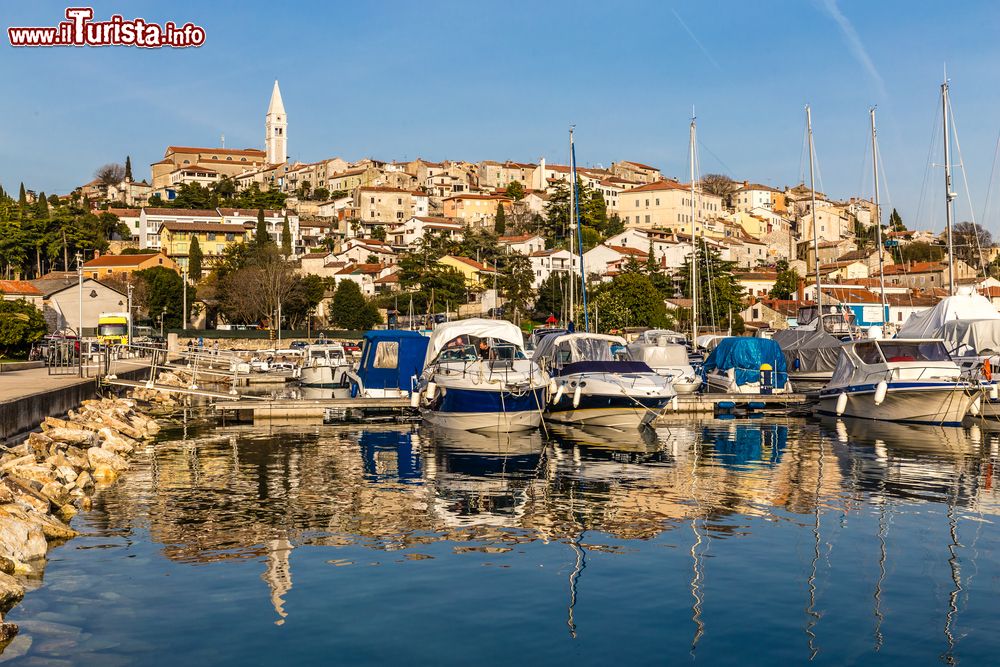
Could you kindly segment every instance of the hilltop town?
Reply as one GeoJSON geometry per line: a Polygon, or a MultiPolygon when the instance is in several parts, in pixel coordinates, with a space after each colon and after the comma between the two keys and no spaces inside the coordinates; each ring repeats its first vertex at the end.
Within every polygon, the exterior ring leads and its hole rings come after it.
{"type": "Polygon", "coordinates": [[[271,326],[279,317],[284,328],[312,325],[360,328],[403,315],[500,316],[517,320],[570,319],[569,290],[580,294],[580,246],[594,318],[604,328],[644,325],[685,326],[691,319],[692,250],[697,244],[700,324],[734,332],[793,325],[799,307],[816,299],[816,262],[825,301],[852,308],[860,325],[900,322],[946,295],[950,263],[956,281],[1000,301],[1000,281],[995,280],[998,252],[986,232],[968,222],[955,226],[956,254],[950,259],[938,234],[908,229],[896,211],[880,213],[873,202],[859,196],[838,200],[801,183],[779,188],[716,174],[701,175],[693,184],[665,176],[658,167],[623,159],[606,168],[578,167],[576,189],[572,188],[571,165],[548,162],[429,160],[390,161],[334,157],[307,164],[288,160],[289,122],[277,81],[265,117],[265,149],[168,145],[146,179],[134,176],[131,160],[99,168],[95,178],[68,194],[47,196],[21,185],[16,198],[0,191],[0,289],[5,299],[26,299],[45,313],[49,330],[76,330],[80,325],[67,290],[83,278],[96,296],[84,315],[83,330],[94,327],[98,308],[120,310],[126,296],[141,318],[178,328],[271,326]],[[881,220],[885,242],[879,249],[874,231],[881,220]],[[883,284],[888,311],[880,307],[883,284]]]}

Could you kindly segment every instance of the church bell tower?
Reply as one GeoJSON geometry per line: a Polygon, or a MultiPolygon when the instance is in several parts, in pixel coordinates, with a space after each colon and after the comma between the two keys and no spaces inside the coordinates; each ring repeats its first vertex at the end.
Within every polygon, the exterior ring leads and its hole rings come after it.
{"type": "Polygon", "coordinates": [[[284,164],[287,160],[287,119],[277,79],[275,81],[266,116],[265,125],[266,136],[265,141],[266,159],[268,164],[284,164]]]}

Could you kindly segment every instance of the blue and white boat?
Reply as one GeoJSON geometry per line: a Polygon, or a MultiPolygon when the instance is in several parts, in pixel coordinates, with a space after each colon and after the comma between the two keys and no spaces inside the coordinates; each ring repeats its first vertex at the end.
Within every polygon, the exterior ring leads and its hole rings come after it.
{"type": "Polygon", "coordinates": [[[708,390],[712,392],[751,394],[760,394],[763,390],[772,393],[785,393],[791,390],[789,386],[786,362],[779,345],[771,339],[749,337],[727,337],[718,341],[703,365],[702,370],[708,390]],[[770,386],[762,386],[762,380],[766,379],[762,374],[762,369],[770,367],[771,375],[770,386]]]}
{"type": "Polygon", "coordinates": [[[465,430],[506,432],[532,429],[540,425],[545,404],[548,378],[532,360],[526,358],[522,331],[512,323],[500,320],[468,319],[439,324],[430,336],[425,358],[424,368],[418,387],[421,395],[413,398],[414,407],[420,407],[422,417],[429,423],[446,428],[465,430]]]}
{"type": "Polygon", "coordinates": [[[945,425],[959,425],[979,395],[979,386],[963,379],[961,367],[952,360],[941,339],[893,339],[861,341],[845,344],[830,383],[820,391],[819,414],[885,421],[945,425]]]}
{"type": "Polygon", "coordinates": [[[365,332],[360,360],[357,369],[348,373],[351,396],[367,398],[393,398],[410,397],[420,378],[428,345],[429,339],[417,332],[404,330],[374,330],[365,332]]]}
{"type": "Polygon", "coordinates": [[[653,371],[645,362],[631,360],[624,339],[618,336],[584,333],[543,337],[533,357],[551,376],[555,384],[547,414],[550,421],[568,424],[622,428],[637,428],[654,420],[677,394],[670,379],[653,371]]]}

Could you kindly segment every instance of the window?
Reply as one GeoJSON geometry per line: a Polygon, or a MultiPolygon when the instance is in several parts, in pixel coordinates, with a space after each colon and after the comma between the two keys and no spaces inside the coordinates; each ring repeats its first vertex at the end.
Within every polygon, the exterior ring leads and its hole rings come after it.
{"type": "Polygon", "coordinates": [[[660,201],[657,197],[657,199],[655,199],[655,205],[658,206],[660,205],[660,201]]]}
{"type": "Polygon", "coordinates": [[[216,239],[216,233],[214,232],[208,232],[207,235],[207,240],[210,241],[215,241],[216,239]]]}
{"type": "Polygon", "coordinates": [[[398,367],[398,353],[399,343],[396,341],[379,341],[375,349],[374,368],[393,369],[398,367]]]}
{"type": "Polygon", "coordinates": [[[225,235],[225,239],[228,243],[235,240],[235,234],[233,233],[226,233],[225,235]]]}

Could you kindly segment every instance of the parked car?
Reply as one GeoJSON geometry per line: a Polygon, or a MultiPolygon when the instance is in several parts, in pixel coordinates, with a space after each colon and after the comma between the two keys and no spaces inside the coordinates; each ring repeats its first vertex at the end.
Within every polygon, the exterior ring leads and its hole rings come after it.
{"type": "Polygon", "coordinates": [[[360,345],[356,343],[350,342],[343,342],[342,346],[345,352],[352,353],[360,353],[361,349],[360,345]]]}
{"type": "Polygon", "coordinates": [[[309,343],[305,341],[295,341],[290,344],[290,348],[296,350],[302,350],[306,348],[309,344],[309,343]]]}

